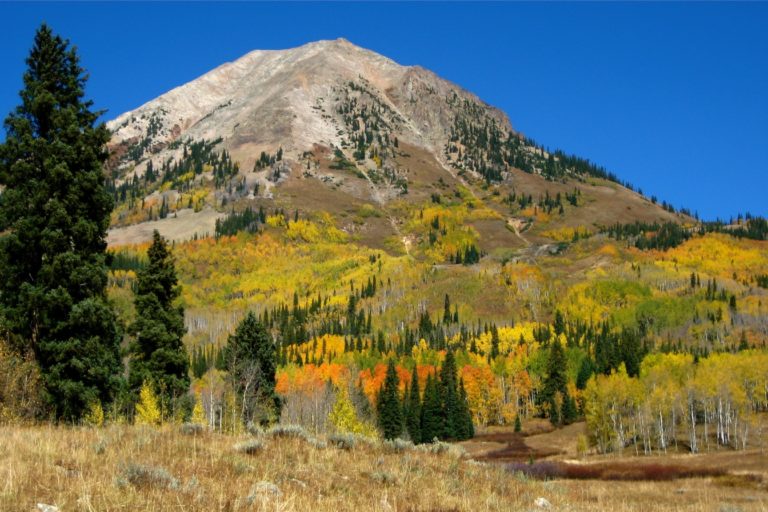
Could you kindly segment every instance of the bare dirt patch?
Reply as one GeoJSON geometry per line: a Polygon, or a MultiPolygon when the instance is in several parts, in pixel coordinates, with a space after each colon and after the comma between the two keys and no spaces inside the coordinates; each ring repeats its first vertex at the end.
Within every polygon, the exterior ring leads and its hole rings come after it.
{"type": "Polygon", "coordinates": [[[193,239],[195,235],[199,237],[210,236],[214,234],[216,220],[225,216],[225,215],[210,208],[206,208],[199,212],[195,212],[191,209],[182,209],[167,218],[109,230],[107,238],[109,246],[116,246],[142,243],[151,240],[153,231],[157,230],[165,238],[172,241],[183,241],[193,239]]]}

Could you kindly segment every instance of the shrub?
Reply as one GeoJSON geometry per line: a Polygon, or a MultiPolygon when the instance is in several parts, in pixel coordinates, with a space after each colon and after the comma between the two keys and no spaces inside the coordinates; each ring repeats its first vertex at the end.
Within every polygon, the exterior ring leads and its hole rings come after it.
{"type": "Polygon", "coordinates": [[[392,440],[386,440],[382,443],[385,450],[396,453],[401,453],[415,448],[415,446],[412,442],[408,441],[398,438],[392,440]]]}
{"type": "Polygon", "coordinates": [[[392,485],[397,484],[397,478],[389,472],[381,471],[376,471],[370,474],[370,478],[376,482],[383,485],[392,485]]]}
{"type": "Polygon", "coordinates": [[[259,437],[265,435],[265,430],[259,425],[252,422],[248,422],[246,426],[246,431],[251,435],[259,437]]]}
{"type": "Polygon", "coordinates": [[[328,437],[328,442],[332,445],[338,448],[345,450],[350,450],[354,448],[357,443],[357,437],[351,434],[333,434],[328,437]]]}
{"type": "Polygon", "coordinates": [[[7,423],[33,419],[43,412],[42,385],[39,367],[31,355],[23,357],[13,351],[5,340],[0,339],[0,423],[7,423]]]}
{"type": "Polygon", "coordinates": [[[179,485],[179,481],[170,474],[165,468],[131,463],[122,469],[115,483],[120,487],[131,485],[137,488],[145,488],[150,487],[174,489],[178,489],[179,485]]]}
{"type": "Polygon", "coordinates": [[[193,435],[191,436],[201,435],[204,431],[204,425],[197,423],[183,423],[180,427],[180,432],[185,435],[193,435]]]}
{"type": "Polygon", "coordinates": [[[264,450],[265,445],[262,441],[258,440],[250,440],[235,445],[234,448],[237,452],[246,454],[250,455],[254,455],[264,450]]]}
{"type": "Polygon", "coordinates": [[[417,449],[427,453],[438,454],[447,454],[456,458],[460,458],[466,455],[466,451],[463,447],[440,441],[435,438],[432,443],[426,444],[421,444],[417,446],[417,449]]]}
{"type": "Polygon", "coordinates": [[[317,449],[325,449],[327,448],[327,444],[325,441],[312,437],[307,440],[308,444],[317,449]]]}
{"type": "Polygon", "coordinates": [[[304,428],[298,425],[275,425],[267,431],[267,435],[276,438],[293,438],[297,439],[308,440],[310,436],[309,435],[304,428]]]}

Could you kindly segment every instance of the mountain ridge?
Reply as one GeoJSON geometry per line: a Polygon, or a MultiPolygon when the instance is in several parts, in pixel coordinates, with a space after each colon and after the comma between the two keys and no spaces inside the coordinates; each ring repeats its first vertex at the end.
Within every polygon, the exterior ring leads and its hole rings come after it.
{"type": "MultiPolygon", "coordinates": [[[[399,199],[413,204],[446,192],[457,197],[461,188],[478,200],[478,190],[492,186],[511,197],[523,192],[543,204],[550,192],[560,213],[568,217],[560,195],[591,185],[613,187],[632,213],[606,216],[646,221],[684,220],[623,187],[608,183],[616,177],[586,160],[547,150],[516,131],[507,115],[478,96],[420,66],[406,66],[343,39],[317,41],[287,50],[254,50],[117,117],[106,126],[112,131],[110,171],[118,204],[130,188],[131,199],[142,197],[141,210],[133,204],[113,218],[114,227],[124,227],[142,220],[158,220],[158,212],[174,212],[186,206],[199,211],[206,207],[222,211],[226,205],[243,208],[255,201],[271,200],[274,206],[295,209],[329,210],[334,214],[343,213],[336,203],[371,203],[381,208],[399,199]],[[184,193],[197,190],[198,197],[208,187],[205,200],[194,202],[184,193]],[[188,154],[202,151],[206,156],[192,165],[188,154]],[[160,203],[145,212],[148,198],[160,203]]],[[[392,230],[398,233],[396,218],[387,210],[392,230]]],[[[606,194],[596,194],[594,201],[602,202],[606,194]]],[[[497,227],[508,230],[506,220],[497,227]]]]}

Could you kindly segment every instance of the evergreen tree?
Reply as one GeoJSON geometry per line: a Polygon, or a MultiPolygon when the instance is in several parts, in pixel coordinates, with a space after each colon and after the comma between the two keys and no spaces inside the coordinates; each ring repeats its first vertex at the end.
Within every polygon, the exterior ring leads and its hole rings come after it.
{"type": "Polygon", "coordinates": [[[187,394],[190,385],[189,368],[189,358],[182,339],[186,331],[184,324],[184,308],[176,303],[180,293],[173,259],[164,238],[155,230],[153,234],[153,242],[148,251],[148,265],[137,273],[137,288],[134,300],[136,311],[136,320],[130,327],[130,331],[134,338],[129,347],[129,388],[135,392],[139,390],[143,382],[151,382],[155,385],[163,407],[169,410],[177,405],[177,400],[187,394]]]}
{"type": "Polygon", "coordinates": [[[406,404],[406,428],[413,443],[421,443],[421,431],[420,427],[421,417],[421,403],[417,369],[414,365],[413,372],[406,404]]]}
{"type": "Polygon", "coordinates": [[[382,388],[379,392],[377,402],[378,421],[383,435],[385,439],[394,439],[400,436],[403,430],[403,418],[401,404],[398,387],[399,387],[399,379],[396,370],[394,361],[390,360],[388,365],[384,383],[382,388]]]}
{"type": "Polygon", "coordinates": [[[567,383],[565,354],[559,339],[555,339],[550,348],[546,374],[541,395],[542,402],[549,405],[550,420],[555,424],[560,424],[562,421],[561,412],[562,404],[558,404],[557,395],[562,400],[566,397],[567,393],[566,385],[567,383]]]}
{"type": "Polygon", "coordinates": [[[468,402],[467,395],[462,378],[459,383],[459,406],[458,417],[459,419],[457,423],[456,436],[458,440],[464,440],[474,438],[474,427],[471,413],[468,402]]]}
{"type": "Polygon", "coordinates": [[[281,401],[276,392],[277,347],[269,333],[253,312],[249,311],[236,329],[234,334],[230,335],[223,356],[230,379],[242,405],[243,421],[265,424],[280,419],[281,401]]]}
{"type": "Polygon", "coordinates": [[[40,366],[48,400],[57,418],[78,420],[91,402],[109,403],[120,384],[119,332],[114,315],[106,300],[107,268],[105,263],[106,233],[113,204],[111,196],[105,191],[102,165],[107,157],[105,149],[109,134],[105,126],[96,124],[99,113],[91,111],[92,102],[83,99],[86,77],[74,48],[44,24],[37,30],[24,75],[21,103],[5,120],[6,139],[0,147],[0,183],[4,188],[0,200],[0,291],[0,322],[16,347],[23,352],[33,352],[40,366]]]}
{"type": "Polygon", "coordinates": [[[435,438],[440,439],[443,435],[445,429],[444,424],[444,413],[440,397],[440,393],[438,387],[437,379],[430,374],[425,385],[423,401],[421,412],[421,442],[432,442],[435,438]]]}
{"type": "Polygon", "coordinates": [[[491,330],[491,337],[490,360],[492,361],[496,359],[499,355],[499,345],[500,341],[499,338],[498,329],[494,323],[491,330]]]}
{"type": "Polygon", "coordinates": [[[440,371],[440,396],[444,417],[444,430],[441,439],[457,439],[461,427],[462,421],[460,404],[457,381],[455,359],[453,353],[449,350],[440,371]]]}
{"type": "Polygon", "coordinates": [[[562,313],[558,310],[556,310],[553,328],[556,335],[559,335],[565,332],[565,322],[562,313]]]}
{"type": "Polygon", "coordinates": [[[575,400],[570,394],[566,386],[563,393],[563,398],[561,419],[564,424],[569,424],[576,420],[578,415],[578,412],[575,400]]]}

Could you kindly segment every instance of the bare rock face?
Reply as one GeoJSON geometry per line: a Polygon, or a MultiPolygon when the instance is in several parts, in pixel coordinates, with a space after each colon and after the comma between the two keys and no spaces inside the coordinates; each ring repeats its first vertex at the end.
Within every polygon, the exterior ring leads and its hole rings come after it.
{"type": "Polygon", "coordinates": [[[354,45],[343,39],[310,43],[294,49],[273,51],[254,51],[231,63],[225,64],[194,80],[168,92],[133,111],[123,114],[107,124],[113,135],[111,146],[117,168],[135,167],[140,176],[149,158],[158,163],[170,157],[179,158],[180,150],[174,140],[221,140],[218,147],[227,150],[243,169],[251,169],[262,151],[273,155],[280,147],[290,159],[310,149],[316,144],[332,147],[351,145],[350,136],[362,128],[353,122],[357,114],[367,113],[378,128],[393,138],[421,147],[442,159],[458,111],[470,106],[475,115],[495,120],[504,132],[511,131],[510,123],[502,112],[485,104],[475,96],[422,68],[402,66],[387,58],[354,45]]]}

